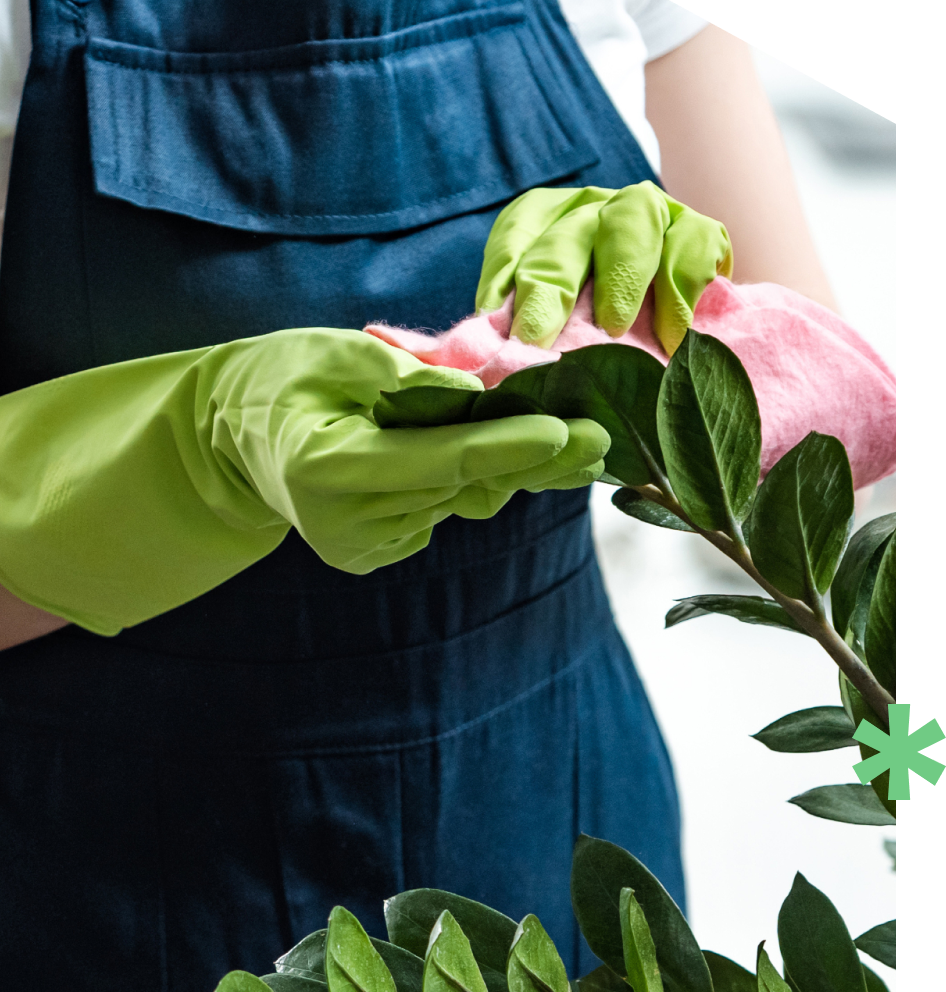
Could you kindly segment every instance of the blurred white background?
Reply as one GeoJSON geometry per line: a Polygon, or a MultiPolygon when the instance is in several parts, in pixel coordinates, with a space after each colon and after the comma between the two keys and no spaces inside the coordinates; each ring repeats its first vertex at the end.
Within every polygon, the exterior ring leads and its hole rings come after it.
{"type": "MultiPolygon", "coordinates": [[[[851,765],[860,758],[855,748],[798,756],[772,752],[748,736],[786,713],[810,706],[839,704],[836,668],[824,652],[806,637],[720,617],[703,617],[664,631],[662,619],[676,598],[710,592],[756,593],[758,589],[714,549],[696,537],[643,525],[610,506],[611,486],[594,485],[593,515],[600,558],[618,622],[631,648],[670,748],[682,800],[690,920],[700,944],[754,969],[756,944],[765,938],[770,955],[777,959],[777,912],[798,870],[833,900],[854,936],[895,916],[895,877],[882,840],[895,837],[893,828],[850,825],[812,817],[785,800],[815,786],[856,781],[851,765]]],[[[893,258],[895,226],[895,125],[758,51],[756,63],[780,120],[805,210],[820,254],[845,318],[895,367],[893,258]]],[[[858,524],[894,509],[895,486],[892,477],[858,497],[858,524]]],[[[895,972],[867,957],[863,958],[895,990],[895,972]]]]}

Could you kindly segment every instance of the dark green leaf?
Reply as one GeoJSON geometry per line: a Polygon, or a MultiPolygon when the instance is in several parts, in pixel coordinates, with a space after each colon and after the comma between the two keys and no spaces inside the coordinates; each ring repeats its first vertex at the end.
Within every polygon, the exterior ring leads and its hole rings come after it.
{"type": "Polygon", "coordinates": [[[892,513],[871,520],[854,534],[844,554],[831,587],[832,622],[842,638],[846,638],[849,627],[853,630],[857,641],[863,642],[870,596],[885,546],[896,526],[896,514],[892,513]]]}
{"type": "Polygon", "coordinates": [[[216,988],[215,992],[270,992],[270,988],[259,978],[244,971],[231,971],[223,977],[216,988]]]}
{"type": "Polygon", "coordinates": [[[871,596],[866,628],[865,645],[867,663],[875,677],[890,694],[895,696],[896,667],[896,535],[894,532],[885,548],[871,596]]]}
{"type": "Polygon", "coordinates": [[[632,888],[649,924],[665,989],[669,992],[713,992],[709,970],[697,943],[680,910],[660,883],[638,859],[617,845],[582,834],[576,842],[573,857],[571,880],[572,905],[581,930],[592,951],[614,971],[621,973],[625,970],[620,913],[620,896],[622,887],[632,888]]]}
{"type": "Polygon", "coordinates": [[[874,927],[857,937],[854,942],[857,948],[891,968],[896,968],[896,920],[891,920],[874,927]]]}
{"type": "Polygon", "coordinates": [[[563,354],[548,377],[544,394],[549,412],[563,419],[583,417],[593,419],[606,429],[611,438],[611,446],[604,459],[606,472],[628,485],[640,485],[659,481],[652,468],[662,471],[662,458],[657,431],[657,401],[664,369],[656,358],[637,348],[606,344],[590,346],[563,354]]]}
{"type": "Polygon", "coordinates": [[[381,428],[404,427],[426,427],[466,422],[481,391],[451,386],[424,385],[409,387],[394,391],[382,391],[372,410],[375,421],[381,428]]]}
{"type": "Polygon", "coordinates": [[[625,887],[620,892],[620,917],[622,933],[625,968],[628,983],[635,992],[662,992],[663,987],[654,944],[650,930],[642,909],[635,897],[633,889],[625,887]]]}
{"type": "Polygon", "coordinates": [[[405,949],[385,941],[371,938],[371,942],[382,958],[393,976],[398,992],[421,992],[423,973],[423,960],[405,949]]]}
{"type": "Polygon", "coordinates": [[[509,992],[570,992],[565,967],[552,941],[537,918],[530,914],[520,922],[509,955],[507,966],[507,981],[509,992]]]}
{"type": "Polygon", "coordinates": [[[618,489],[612,496],[612,504],[624,513],[646,523],[674,530],[694,533],[693,529],[677,516],[660,505],[642,496],[633,489],[624,487],[618,489]]]}
{"type": "MultiPolygon", "coordinates": [[[[281,975],[297,976],[318,982],[327,989],[324,959],[327,930],[323,929],[310,934],[276,961],[276,972],[281,975]]],[[[378,952],[391,972],[399,992],[420,992],[422,980],[423,959],[401,947],[369,936],[371,943],[378,952]]]]}
{"type": "MultiPolygon", "coordinates": [[[[839,672],[840,693],[843,705],[857,728],[862,720],[866,720],[880,729],[884,729],[879,717],[866,702],[858,691],[843,674],[839,672]]],[[[896,800],[888,799],[889,787],[889,770],[875,777],[870,784],[882,805],[895,820],[896,817],[896,800]]],[[[861,758],[865,759],[874,755],[876,751],[864,744],[859,744],[861,758]]]]}
{"type": "Polygon", "coordinates": [[[606,965],[603,965],[578,980],[573,985],[577,992],[628,992],[628,986],[625,980],[606,965]]]}
{"type": "Polygon", "coordinates": [[[885,839],[883,842],[884,849],[892,861],[892,870],[896,872],[896,841],[892,839],[885,839]]]}
{"type": "Polygon", "coordinates": [[[760,487],[747,529],[747,536],[754,564],[765,578],[786,595],[814,604],[830,585],[846,541],[853,512],[854,498],[851,471],[844,447],[837,438],[812,432],[775,464],[760,487]]]}
{"type": "Polygon", "coordinates": [[[681,505],[698,528],[732,533],[733,525],[743,521],[753,500],[760,472],[761,428],[757,403],[744,367],[732,351],[715,338],[690,330],[673,356],[663,378],[658,405],[658,434],[670,482],[681,505]]]}
{"type": "Polygon", "coordinates": [[[272,992],[326,992],[328,985],[324,982],[291,974],[277,973],[265,975],[260,978],[272,992]]]}
{"type": "Polygon", "coordinates": [[[863,971],[866,985],[867,992],[889,992],[889,988],[879,975],[867,966],[862,964],[863,971]]]}
{"type": "Polygon", "coordinates": [[[444,910],[436,921],[430,935],[429,944],[425,957],[423,977],[423,992],[487,992],[485,983],[475,960],[469,941],[460,926],[448,910],[444,910]]]}
{"type": "Polygon", "coordinates": [[[757,954],[757,992],[791,992],[791,988],[785,979],[780,976],[772,964],[764,948],[764,940],[758,945],[757,954]]]}
{"type": "Polygon", "coordinates": [[[727,957],[704,949],[703,954],[709,968],[712,977],[714,992],[757,992],[757,981],[755,975],[727,957]]]}
{"type": "Polygon", "coordinates": [[[508,376],[496,386],[485,391],[476,398],[471,415],[471,420],[482,421],[511,416],[547,413],[544,396],[547,377],[554,367],[554,362],[532,366],[522,369],[508,376]]]}
{"type": "Polygon", "coordinates": [[[623,485],[620,480],[612,476],[608,472],[603,472],[596,481],[605,484],[623,488],[623,485]]]}
{"type": "Polygon", "coordinates": [[[895,819],[884,807],[870,786],[853,783],[818,787],[787,800],[812,815],[827,819],[856,824],[882,826],[895,824],[895,819]]]}
{"type": "Polygon", "coordinates": [[[773,751],[791,753],[805,753],[831,750],[851,746],[856,746],[857,742],[853,740],[854,725],[844,708],[840,706],[820,706],[793,712],[773,722],[752,736],[773,751]]]}
{"type": "Polygon", "coordinates": [[[792,889],[781,906],[778,917],[779,948],[788,973],[803,992],[866,992],[863,970],[855,946],[839,913],[826,895],[808,882],[801,873],[796,873],[792,889]]]}
{"type": "Polygon", "coordinates": [[[317,980],[325,984],[325,944],[327,929],[322,929],[309,935],[275,961],[276,973],[302,977],[317,980]]]}
{"type": "Polygon", "coordinates": [[[504,379],[498,386],[483,393],[474,406],[471,419],[482,420],[517,414],[543,412],[565,419],[592,418],[607,430],[611,438],[611,446],[605,458],[605,468],[609,476],[626,484],[642,485],[656,480],[650,464],[662,465],[656,429],[656,405],[664,366],[640,348],[593,345],[565,353],[557,362],[524,369],[504,379]]]}
{"type": "Polygon", "coordinates": [[[394,980],[382,957],[372,944],[367,934],[355,916],[342,906],[334,906],[329,917],[325,946],[325,971],[329,992],[396,992],[394,980]]]}
{"type": "Polygon", "coordinates": [[[517,929],[516,922],[499,912],[473,900],[437,889],[415,889],[397,895],[385,902],[385,919],[391,942],[406,949],[419,956],[425,956],[430,933],[437,919],[445,909],[449,910],[468,938],[489,992],[505,992],[507,956],[517,929]]]}
{"type": "Polygon", "coordinates": [[[757,596],[706,594],[680,600],[666,615],[665,624],[667,628],[690,619],[711,614],[719,614],[729,616],[746,623],[776,627],[798,633],[804,633],[778,603],[772,600],[757,596]]]}

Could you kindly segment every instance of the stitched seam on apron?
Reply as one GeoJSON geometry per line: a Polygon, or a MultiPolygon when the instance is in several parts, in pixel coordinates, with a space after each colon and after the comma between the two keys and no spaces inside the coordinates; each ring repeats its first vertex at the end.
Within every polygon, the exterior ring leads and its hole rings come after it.
{"type": "Polygon", "coordinates": [[[256,662],[249,660],[226,658],[206,658],[172,653],[165,650],[128,643],[128,648],[143,655],[158,655],[163,658],[183,661],[189,664],[211,666],[253,665],[260,669],[278,666],[324,664],[339,662],[353,662],[367,657],[381,659],[395,655],[427,651],[433,648],[442,648],[471,637],[495,624],[503,622],[520,610],[530,607],[545,597],[554,594],[567,584],[575,579],[586,569],[597,562],[596,553],[593,549],[571,570],[532,596],[511,605],[483,623],[445,638],[390,649],[377,653],[296,658],[273,662],[256,662]]]}
{"type": "MultiPolygon", "coordinates": [[[[495,19],[499,13],[501,22],[478,30],[474,27],[453,37],[428,41],[419,40],[404,47],[369,58],[355,59],[338,58],[329,60],[300,59],[296,62],[258,67],[212,68],[202,66],[191,69],[129,65],[116,56],[110,56],[100,51],[88,55],[90,61],[114,65],[126,71],[149,72],[167,76],[182,75],[241,75],[303,70],[307,71],[327,66],[342,65],[372,65],[381,61],[417,53],[418,49],[436,47],[475,40],[500,30],[517,29],[527,23],[525,13],[509,15],[504,21],[501,16],[508,8],[520,6],[514,2],[503,6],[477,11],[468,11],[421,23],[385,35],[360,37],[351,39],[323,39],[327,43],[351,41],[363,44],[402,33],[415,32],[419,35],[437,24],[455,17],[468,19],[467,23],[474,25],[477,19],[495,19]]],[[[162,54],[185,55],[228,55],[248,57],[265,53],[266,49],[227,53],[194,53],[182,52],[166,53],[158,49],[147,49],[162,54]]],[[[321,41],[299,43],[303,46],[321,43],[321,41]]],[[[107,42],[115,39],[100,39],[107,42]]]]}
{"type": "Polygon", "coordinates": [[[302,757],[339,756],[398,752],[442,742],[465,732],[520,704],[531,696],[541,691],[572,672],[586,661],[589,651],[587,650],[564,667],[490,710],[441,733],[408,741],[373,745],[303,748],[298,750],[253,752],[249,751],[229,750],[220,753],[233,757],[276,760],[302,757]]]}
{"type": "MultiPolygon", "coordinates": [[[[589,645],[574,659],[562,668],[487,711],[464,721],[454,727],[440,733],[410,740],[375,744],[302,747],[297,749],[247,750],[193,746],[168,747],[165,741],[146,742],[145,749],[149,751],[155,746],[161,748],[166,756],[176,758],[191,756],[274,760],[307,757],[326,757],[365,754],[392,753],[434,744],[459,735],[518,705],[530,697],[565,677],[584,664],[593,645],[589,645]]],[[[31,720],[27,717],[9,718],[9,730],[18,724],[33,728],[34,732],[51,734],[59,738],[63,728],[31,720]]],[[[115,737],[107,734],[103,736],[80,734],[80,738],[87,741],[91,737],[97,745],[102,746],[115,742],[115,737]]],[[[120,735],[118,739],[125,747],[130,743],[120,735]]],[[[0,731],[5,729],[0,723],[0,731]]]]}
{"type": "MultiPolygon", "coordinates": [[[[159,189],[113,179],[109,183],[116,189],[125,188],[143,193],[154,194],[196,209],[201,209],[221,217],[244,216],[264,219],[269,218],[311,220],[353,220],[390,217],[425,208],[464,196],[495,188],[511,197],[518,185],[505,177],[439,197],[422,201],[392,210],[368,213],[350,214],[294,213],[277,213],[253,210],[247,208],[233,209],[220,208],[208,203],[193,201],[159,189]]],[[[544,172],[556,165],[557,157],[552,157],[538,162],[537,171],[544,172]]],[[[95,160],[94,164],[110,171],[114,167],[102,160],[95,160]]]]}

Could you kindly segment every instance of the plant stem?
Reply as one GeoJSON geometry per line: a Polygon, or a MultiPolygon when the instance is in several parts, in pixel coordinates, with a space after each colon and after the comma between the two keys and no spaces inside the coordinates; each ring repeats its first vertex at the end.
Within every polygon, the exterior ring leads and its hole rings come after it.
{"type": "Polygon", "coordinates": [[[867,667],[832,627],[822,611],[815,612],[808,604],[783,594],[759,573],[744,542],[737,542],[722,532],[704,530],[693,523],[674,496],[649,486],[632,487],[643,497],[662,506],[674,514],[733,561],[775,600],[806,634],[817,640],[879,718],[884,728],[889,729],[887,706],[896,701],[880,684],[867,667]]]}

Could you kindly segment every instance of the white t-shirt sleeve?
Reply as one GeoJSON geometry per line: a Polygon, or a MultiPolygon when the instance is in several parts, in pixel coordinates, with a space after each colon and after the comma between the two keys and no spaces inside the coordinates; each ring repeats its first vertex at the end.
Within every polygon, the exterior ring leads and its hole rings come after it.
{"type": "Polygon", "coordinates": [[[696,35],[708,23],[668,0],[559,0],[562,12],[579,46],[612,102],[628,126],[655,172],[660,172],[660,153],[657,138],[645,115],[645,86],[644,67],[647,62],[674,49],[696,35]]]}
{"type": "Polygon", "coordinates": [[[30,50],[30,21],[29,0],[0,0],[0,139],[12,135],[15,127],[30,50]]]}
{"type": "Polygon", "coordinates": [[[651,61],[673,50],[692,38],[708,24],[706,20],[668,0],[624,0],[624,6],[639,28],[647,51],[646,61],[651,61]]]}
{"type": "Polygon", "coordinates": [[[14,131],[18,115],[24,81],[29,60],[31,42],[29,0],[0,0],[0,238],[4,218],[14,131]]]}

